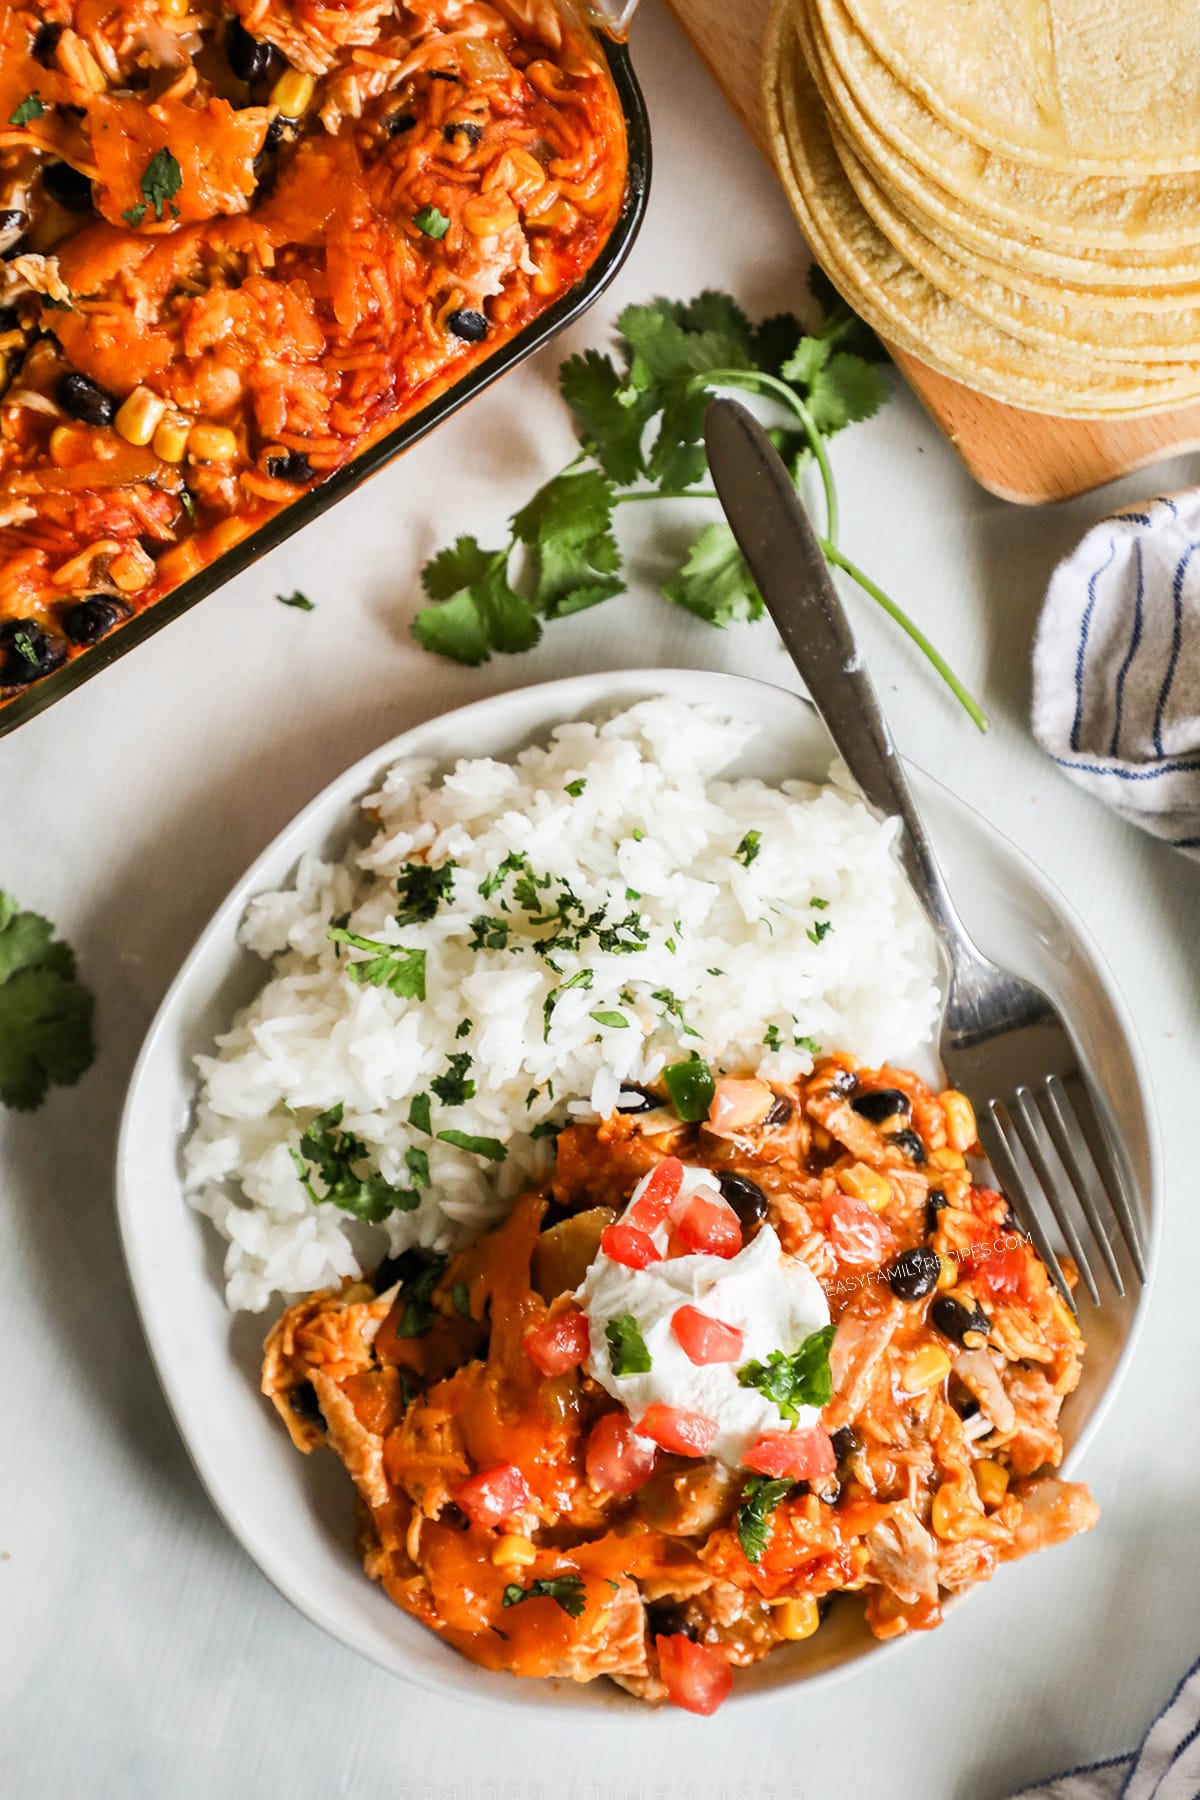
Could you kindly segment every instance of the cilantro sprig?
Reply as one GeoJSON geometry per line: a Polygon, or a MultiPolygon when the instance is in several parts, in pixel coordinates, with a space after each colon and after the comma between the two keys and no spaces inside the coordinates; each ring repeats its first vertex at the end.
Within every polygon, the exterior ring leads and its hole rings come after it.
{"type": "Polygon", "coordinates": [[[41,1105],[50,1084],[74,1085],[94,1062],[93,996],[76,978],[75,956],[69,946],[55,936],[55,926],[38,914],[21,911],[12,897],[0,890],[0,1103],[15,1110],[32,1111],[41,1105]]]}
{"type": "MultiPolygon", "coordinates": [[[[394,1187],[376,1170],[361,1171],[361,1165],[370,1159],[366,1145],[352,1132],[342,1128],[344,1104],[340,1102],[316,1116],[302,1135],[298,1147],[291,1147],[291,1156],[304,1189],[314,1203],[330,1203],[364,1221],[376,1225],[395,1211],[412,1211],[419,1203],[418,1192],[394,1187]],[[323,1192],[314,1187],[314,1178],[322,1182],[323,1192]]],[[[427,1184],[427,1167],[410,1162],[408,1166],[416,1187],[427,1184]]]]}
{"type": "Polygon", "coordinates": [[[819,1407],[827,1405],[832,1396],[832,1375],[829,1362],[829,1352],[837,1326],[829,1325],[809,1335],[793,1354],[773,1350],[765,1362],[754,1360],[742,1366],[737,1373],[739,1386],[756,1389],[775,1404],[784,1419],[793,1422],[798,1418],[799,1408],[804,1405],[819,1407]]]}
{"type": "Polygon", "coordinates": [[[425,967],[427,952],[423,949],[392,944],[351,932],[340,922],[328,927],[327,936],[337,944],[352,947],[369,953],[367,960],[348,964],[345,972],[357,985],[384,986],[401,998],[414,998],[422,1002],[426,999],[425,967]]]}
{"type": "MultiPolygon", "coordinates": [[[[787,313],[753,323],[729,296],[708,290],[687,303],[661,299],[624,309],[617,322],[617,358],[592,350],[568,358],[559,369],[560,393],[574,416],[580,451],[566,468],[546,482],[511,518],[509,539],[493,549],[466,535],[425,563],[421,578],[430,603],[414,617],[413,633],[425,649],[461,663],[479,666],[494,653],[520,653],[539,643],[545,623],[588,609],[624,591],[623,556],[613,526],[619,506],[652,500],[714,500],[705,486],[704,415],[711,398],[731,389],[749,393],[777,408],[784,419],[770,434],[797,482],[815,465],[824,494],[825,554],[896,621],[935,668],[981,730],[987,718],[927,638],[886,593],[838,548],[839,502],[827,444],[837,432],[874,414],[889,394],[879,343],[816,269],[809,284],[825,315],[819,327],[807,332],[797,317],[787,313]]],[[[708,523],[659,586],[665,598],[718,628],[763,617],[764,605],[728,524],[708,523]]]]}

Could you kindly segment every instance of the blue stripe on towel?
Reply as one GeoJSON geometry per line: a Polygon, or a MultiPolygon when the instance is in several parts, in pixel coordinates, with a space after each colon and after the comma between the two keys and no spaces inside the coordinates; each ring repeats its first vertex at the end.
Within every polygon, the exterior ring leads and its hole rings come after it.
{"type": "Polygon", "coordinates": [[[1122,780],[1136,782],[1152,780],[1169,773],[1200,772],[1200,760],[1167,762],[1149,770],[1131,770],[1119,768],[1108,768],[1101,764],[1080,763],[1070,758],[1054,757],[1053,761],[1065,769],[1084,773],[1111,777],[1122,780]]]}
{"type": "Polygon", "coordinates": [[[1153,741],[1155,752],[1162,756],[1163,750],[1161,735],[1163,720],[1182,645],[1183,607],[1182,596],[1183,584],[1191,558],[1200,545],[1200,540],[1189,545],[1178,565],[1172,587],[1174,614],[1171,654],[1165,679],[1159,694],[1154,716],[1153,741]]]}
{"type": "Polygon", "coordinates": [[[1136,558],[1137,576],[1133,624],[1129,648],[1118,673],[1115,692],[1115,708],[1114,727],[1110,743],[1109,755],[1115,758],[1119,753],[1119,745],[1122,726],[1125,680],[1142,640],[1144,584],[1144,572],[1141,540],[1135,540],[1134,549],[1136,558]]]}
{"type": "Polygon", "coordinates": [[[1076,683],[1076,705],[1070,740],[1071,749],[1078,751],[1083,709],[1083,683],[1086,653],[1091,621],[1096,601],[1096,589],[1100,577],[1112,563],[1115,557],[1117,541],[1115,536],[1110,542],[1108,558],[1091,576],[1088,583],[1088,599],[1081,622],[1079,647],[1077,653],[1075,679],[1076,683]]]}

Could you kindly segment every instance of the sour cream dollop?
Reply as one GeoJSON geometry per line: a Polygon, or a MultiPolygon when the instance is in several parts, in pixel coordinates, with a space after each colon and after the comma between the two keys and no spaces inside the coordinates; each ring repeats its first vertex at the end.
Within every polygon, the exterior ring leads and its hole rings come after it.
{"type": "MultiPolygon", "coordinates": [[[[651,1404],[661,1404],[704,1415],[717,1423],[717,1433],[707,1453],[734,1468],[750,1445],[766,1432],[807,1428],[820,1420],[819,1408],[802,1405],[797,1421],[785,1420],[776,1405],[757,1389],[738,1385],[737,1369],[754,1360],[766,1361],[775,1350],[791,1355],[807,1337],[829,1323],[829,1308],[821,1285],[805,1264],[784,1255],[773,1227],[763,1223],[752,1241],[732,1258],[698,1254],[669,1257],[641,1269],[628,1268],[599,1252],[575,1298],[589,1321],[590,1348],[586,1372],[626,1408],[635,1428],[651,1404]],[[672,1331],[672,1318],[681,1306],[692,1306],[743,1333],[743,1348],[735,1363],[693,1364],[672,1331]],[[627,1313],[635,1319],[650,1356],[652,1366],[646,1373],[614,1374],[606,1330],[609,1322],[627,1313]]],[[[697,1194],[721,1204],[720,1187],[709,1171],[686,1165],[680,1200],[697,1194]]],[[[654,1234],[660,1249],[664,1248],[666,1230],[654,1234]]],[[[635,1205],[644,1182],[630,1199],[635,1205]]]]}

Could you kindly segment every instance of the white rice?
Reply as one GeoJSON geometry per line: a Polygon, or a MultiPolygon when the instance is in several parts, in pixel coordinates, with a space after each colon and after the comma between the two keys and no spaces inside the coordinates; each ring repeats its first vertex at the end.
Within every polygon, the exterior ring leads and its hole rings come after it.
{"type": "Polygon", "coordinates": [[[625,1083],[654,1084],[665,1066],[696,1050],[716,1069],[790,1081],[812,1066],[801,1037],[872,1060],[905,1059],[930,1036],[938,1012],[934,944],[891,851],[893,824],[876,822],[835,767],[828,787],[717,778],[753,740],[753,726],[666,698],[639,704],[601,724],[569,723],[510,763],[475,758],[439,774],[427,760],[403,759],[364,805],[377,833],[337,865],[302,858],[292,887],[251,901],[240,938],[271,965],[266,985],[199,1066],[196,1125],[184,1151],[190,1200],[228,1240],[225,1269],[229,1307],[260,1312],[275,1293],[294,1294],[333,1284],[414,1243],[445,1249],[496,1218],[525,1180],[552,1167],[552,1138],[530,1135],[539,1124],[608,1115],[625,1083]],[[375,1228],[307,1195],[292,1155],[314,1115],[337,1104],[383,1178],[407,1189],[406,1150],[427,1151],[432,1179],[416,1210],[395,1212],[375,1228]],[[507,880],[488,898],[479,887],[511,855],[527,857],[548,914],[567,882],[586,914],[605,916],[575,949],[552,951],[558,973],[532,945],[554,928],[534,925],[507,880]],[[347,912],[354,933],[427,951],[425,1003],[347,978],[360,953],[329,941],[329,923],[347,912]],[[406,864],[455,862],[451,892],[428,923],[397,926],[397,878],[406,864]],[[408,1122],[410,1103],[464,1051],[476,1093],[458,1106],[432,1100],[432,1138],[408,1122]],[[646,938],[631,954],[600,949],[597,934],[634,913],[646,938]],[[500,1141],[507,1151],[500,1165],[436,1139],[447,1128],[500,1141]],[[506,949],[471,949],[472,921],[484,914],[509,925],[506,949]],[[621,1014],[623,1026],[597,1024],[595,1011],[621,1014]],[[685,1027],[656,990],[677,1000],[685,1027]]]}

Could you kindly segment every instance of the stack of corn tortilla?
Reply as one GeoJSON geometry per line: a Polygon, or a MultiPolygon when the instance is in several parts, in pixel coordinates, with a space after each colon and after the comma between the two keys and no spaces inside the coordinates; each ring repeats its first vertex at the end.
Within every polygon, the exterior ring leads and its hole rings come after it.
{"type": "Polygon", "coordinates": [[[812,250],[850,304],[890,342],[937,370],[1002,400],[1034,410],[1069,416],[1121,417],[1166,410],[1200,397],[1200,7],[1195,0],[774,0],[764,77],[771,136],[783,179],[812,250]]]}

